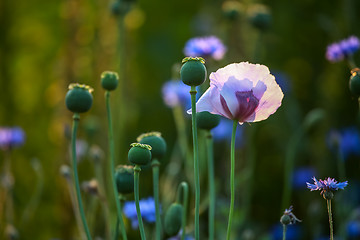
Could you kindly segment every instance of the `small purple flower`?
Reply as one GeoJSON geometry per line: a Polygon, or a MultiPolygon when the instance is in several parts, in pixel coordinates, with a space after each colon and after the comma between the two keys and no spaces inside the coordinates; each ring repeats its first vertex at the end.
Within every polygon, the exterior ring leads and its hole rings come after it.
{"type": "MultiPolygon", "coordinates": [[[[151,197],[150,197],[146,199],[141,199],[139,202],[141,215],[144,221],[149,222],[147,223],[152,223],[156,221],[155,210],[155,203],[153,198],[151,197]]],[[[124,203],[123,212],[125,216],[131,220],[131,224],[133,229],[137,229],[139,224],[138,221],[135,202],[133,201],[129,201],[124,203]]]]}
{"type": "Polygon", "coordinates": [[[23,130],[19,127],[15,127],[11,128],[7,127],[1,127],[0,130],[0,148],[4,150],[10,149],[14,147],[18,147],[24,144],[25,140],[25,134],[23,130]]]}
{"type": "Polygon", "coordinates": [[[347,159],[352,155],[359,156],[360,154],[360,135],[358,129],[355,127],[350,127],[340,130],[331,130],[328,135],[327,140],[329,148],[335,150],[336,152],[338,147],[345,161],[347,159]]]}
{"type": "Polygon", "coordinates": [[[360,46],[360,41],[357,37],[353,36],[350,36],[350,37],[339,42],[338,42],[331,44],[327,47],[326,56],[327,59],[332,62],[337,62],[342,60],[354,54],[355,52],[359,50],[360,46]]]}
{"type": "Polygon", "coordinates": [[[305,182],[310,181],[315,174],[316,176],[316,171],[314,168],[310,167],[300,167],[296,169],[293,174],[293,187],[298,189],[303,188],[305,182]]]}
{"type": "Polygon", "coordinates": [[[221,60],[223,57],[226,51],[226,47],[224,45],[221,41],[221,40],[214,36],[209,36],[207,37],[201,37],[193,38],[187,41],[184,48],[184,53],[186,56],[193,57],[201,57],[206,58],[210,56],[211,57],[216,60],[221,60]]]}
{"type": "Polygon", "coordinates": [[[180,80],[171,80],[169,81],[164,83],[164,84],[162,88],[162,94],[164,102],[168,107],[173,108],[177,106],[184,106],[185,110],[191,106],[191,100],[189,92],[191,88],[190,86],[186,85],[180,80]]]}
{"type": "Polygon", "coordinates": [[[319,194],[325,194],[323,193],[329,192],[336,191],[340,189],[344,189],[348,184],[348,181],[343,182],[339,182],[339,183],[333,178],[328,177],[327,179],[323,180],[317,180],[314,176],[313,178],[314,184],[308,183],[307,181],[307,188],[311,190],[312,191],[320,190],[322,192],[319,194]]]}
{"type": "MultiPolygon", "coordinates": [[[[241,124],[245,122],[258,122],[266,119],[277,110],[280,106],[284,95],[281,89],[275,80],[274,76],[270,74],[269,70],[266,66],[258,64],[252,64],[245,61],[240,63],[233,63],[210,74],[210,86],[200,98],[196,104],[197,112],[207,111],[211,113],[220,115],[232,120],[238,121],[241,124]]],[[[191,109],[187,112],[191,115],[191,109]]]]}
{"type": "Polygon", "coordinates": [[[301,220],[300,220],[292,213],[293,207],[294,206],[290,206],[289,209],[285,209],[285,210],[282,217],[280,221],[282,224],[289,225],[295,224],[297,222],[301,222],[301,220]]]}

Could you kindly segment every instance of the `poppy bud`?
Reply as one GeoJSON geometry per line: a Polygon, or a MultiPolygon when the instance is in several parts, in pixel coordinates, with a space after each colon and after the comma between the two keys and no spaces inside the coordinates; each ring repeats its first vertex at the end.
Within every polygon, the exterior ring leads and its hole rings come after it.
{"type": "Polygon", "coordinates": [[[82,113],[86,112],[91,108],[93,100],[92,94],[90,93],[94,90],[92,88],[88,86],[83,84],[74,83],[69,85],[69,90],[66,95],[65,100],[66,106],[71,112],[76,113],[82,113]]]}
{"type": "Polygon", "coordinates": [[[207,72],[206,69],[205,64],[204,66],[205,61],[203,58],[199,57],[187,57],[182,60],[183,65],[180,70],[180,72],[181,78],[184,84],[191,86],[198,86],[202,84],[206,79],[207,72]]]}
{"type": "Polygon", "coordinates": [[[220,122],[220,115],[212,114],[206,111],[202,112],[198,112],[196,115],[197,119],[197,124],[200,129],[210,130],[216,127],[220,122]]]}
{"type": "Polygon", "coordinates": [[[172,203],[174,204],[171,204],[166,213],[164,223],[165,221],[164,229],[165,233],[169,236],[175,236],[179,231],[181,227],[182,221],[182,215],[183,207],[181,204],[177,203],[172,203]]]}
{"type": "Polygon", "coordinates": [[[151,150],[152,158],[160,159],[165,155],[166,151],[166,143],[164,139],[164,138],[161,137],[161,133],[159,132],[148,132],[150,133],[141,134],[137,139],[138,142],[142,144],[147,144],[151,146],[152,148],[151,150]]]}
{"type": "Polygon", "coordinates": [[[101,84],[104,89],[110,91],[115,90],[118,85],[119,79],[118,74],[115,72],[110,71],[106,71],[101,74],[101,84]]]}
{"type": "Polygon", "coordinates": [[[360,69],[356,68],[351,71],[352,74],[350,78],[349,85],[350,90],[352,93],[353,94],[357,96],[360,96],[360,77],[359,73],[360,69]]]}
{"type": "Polygon", "coordinates": [[[249,20],[252,25],[256,28],[263,31],[269,28],[269,27],[271,23],[271,15],[269,9],[264,5],[259,4],[255,4],[255,5],[251,7],[250,12],[249,20]]]}
{"type": "Polygon", "coordinates": [[[134,168],[131,166],[123,165],[119,165],[115,171],[115,176],[117,187],[118,192],[121,194],[126,194],[133,193],[134,189],[134,168]]]}
{"type": "Polygon", "coordinates": [[[148,144],[132,143],[131,146],[132,147],[129,151],[128,154],[128,158],[130,162],[136,165],[144,165],[148,164],[151,160],[151,146],[147,145],[148,144]]]}

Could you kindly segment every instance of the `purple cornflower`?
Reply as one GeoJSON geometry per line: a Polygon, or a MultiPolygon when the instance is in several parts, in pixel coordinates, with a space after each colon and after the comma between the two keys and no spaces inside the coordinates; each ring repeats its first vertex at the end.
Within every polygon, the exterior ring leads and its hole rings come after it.
{"type": "Polygon", "coordinates": [[[169,81],[164,83],[164,84],[162,88],[162,94],[164,102],[168,107],[173,108],[177,106],[184,106],[185,110],[191,106],[191,100],[189,92],[191,88],[190,86],[186,85],[180,80],[171,80],[169,81]]]}
{"type": "Polygon", "coordinates": [[[184,53],[186,56],[193,57],[202,57],[204,58],[211,57],[216,60],[221,60],[223,57],[226,51],[227,50],[225,46],[221,41],[221,40],[214,36],[209,36],[205,37],[201,37],[193,38],[187,41],[184,48],[184,53]]]}
{"type": "Polygon", "coordinates": [[[327,46],[326,57],[330,62],[337,62],[342,60],[345,58],[347,58],[355,53],[355,52],[359,50],[360,46],[360,41],[358,38],[354,36],[350,36],[350,37],[339,42],[333,43],[327,46]]]}
{"type": "Polygon", "coordinates": [[[336,191],[340,189],[344,189],[348,184],[348,181],[343,182],[339,182],[339,183],[333,178],[328,177],[327,179],[323,180],[317,180],[314,176],[313,178],[314,184],[308,183],[307,181],[307,188],[311,190],[312,191],[320,190],[321,191],[320,194],[325,194],[323,193],[329,192],[336,191]]]}
{"type": "Polygon", "coordinates": [[[358,129],[355,127],[350,127],[340,130],[331,130],[328,135],[327,140],[329,148],[334,150],[336,151],[338,147],[340,149],[339,150],[342,155],[344,160],[346,160],[349,156],[353,155],[358,156],[360,155],[360,135],[358,129]]]}
{"type": "Polygon", "coordinates": [[[300,220],[292,213],[293,207],[291,206],[290,205],[289,209],[285,209],[284,213],[280,220],[281,223],[285,225],[294,224],[297,222],[301,222],[301,220],[300,220]]]}
{"type": "Polygon", "coordinates": [[[19,127],[12,127],[14,128],[6,127],[0,127],[0,148],[4,150],[11,149],[11,148],[20,146],[24,144],[25,138],[25,134],[23,130],[19,127]]]}
{"type": "MultiPolygon", "coordinates": [[[[144,221],[149,222],[147,223],[152,223],[156,221],[155,208],[155,203],[153,198],[151,197],[145,199],[141,199],[139,202],[141,215],[144,221]]],[[[138,228],[138,224],[139,226],[137,215],[135,202],[133,201],[129,201],[124,203],[123,212],[127,218],[129,218],[131,221],[132,228],[134,229],[138,228]]]]}

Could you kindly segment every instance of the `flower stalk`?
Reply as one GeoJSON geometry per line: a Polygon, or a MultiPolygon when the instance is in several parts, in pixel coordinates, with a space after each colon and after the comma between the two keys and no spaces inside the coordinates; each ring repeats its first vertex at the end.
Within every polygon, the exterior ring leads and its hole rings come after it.
{"type": "Polygon", "coordinates": [[[227,238],[225,239],[230,240],[232,222],[233,216],[234,205],[235,195],[235,148],[236,130],[238,122],[235,120],[234,119],[233,125],[231,141],[231,164],[230,181],[231,197],[229,214],[227,232],[227,238]]]}
{"type": "Polygon", "coordinates": [[[327,200],[327,206],[329,218],[330,235],[330,240],[333,240],[333,227],[332,214],[331,203],[331,199],[327,199],[326,202],[327,200]]]}
{"type": "Polygon", "coordinates": [[[142,168],[138,165],[135,165],[134,170],[134,195],[136,208],[138,220],[140,233],[141,237],[142,240],[146,240],[146,237],[143,224],[140,208],[139,199],[139,177],[141,169],[142,168]]]}
{"type": "Polygon", "coordinates": [[[215,183],[214,166],[213,145],[213,140],[212,135],[210,130],[208,131],[207,132],[206,142],[207,148],[208,170],[208,174],[209,194],[209,217],[208,215],[209,220],[208,224],[209,232],[209,240],[213,240],[214,238],[215,222],[215,183]]]}
{"type": "Polygon", "coordinates": [[[80,117],[79,113],[74,113],[73,118],[73,122],[72,137],[71,141],[72,149],[72,163],[75,186],[79,210],[83,226],[84,229],[88,240],[92,240],[91,236],[90,231],[88,227],[82,202],[81,194],[80,191],[80,187],[77,168],[76,144],[76,137],[78,125],[80,118],[80,117]]]}
{"type": "Polygon", "coordinates": [[[161,239],[161,234],[162,230],[160,213],[160,209],[159,190],[159,169],[160,163],[157,159],[153,159],[151,164],[152,168],[153,182],[153,190],[155,205],[156,225],[156,239],[159,240],[161,239]]]}
{"type": "Polygon", "coordinates": [[[189,190],[188,189],[188,184],[185,182],[181,182],[178,188],[177,193],[177,202],[182,202],[183,209],[182,216],[182,223],[181,230],[182,228],[181,240],[185,240],[186,230],[187,215],[188,201],[189,190]],[[182,200],[181,198],[182,195],[182,200]]]}
{"type": "Polygon", "coordinates": [[[195,86],[191,86],[191,90],[190,92],[191,96],[192,114],[192,123],[193,143],[194,165],[194,171],[195,193],[195,239],[198,240],[200,239],[199,228],[199,222],[200,200],[200,181],[199,166],[198,145],[197,129],[196,110],[196,96],[197,92],[195,86]]]}
{"type": "Polygon", "coordinates": [[[117,214],[121,228],[122,236],[123,239],[126,240],[127,238],[126,232],[123,220],[120,206],[119,197],[116,185],[115,173],[114,152],[114,140],[113,135],[112,120],[111,116],[110,97],[110,91],[106,91],[105,94],[106,105],[108,122],[108,131],[109,147],[110,167],[111,180],[114,194],[117,212],[117,214]]]}

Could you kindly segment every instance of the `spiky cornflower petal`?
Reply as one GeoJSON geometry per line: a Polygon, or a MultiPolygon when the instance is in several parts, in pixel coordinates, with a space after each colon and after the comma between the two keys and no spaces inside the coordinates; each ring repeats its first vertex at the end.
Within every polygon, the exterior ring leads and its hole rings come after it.
{"type": "MultiPolygon", "coordinates": [[[[233,120],[237,121],[241,124],[245,122],[255,122],[265,120],[279,108],[281,104],[284,95],[280,87],[276,82],[274,77],[266,66],[258,64],[253,64],[245,62],[230,64],[210,74],[210,86],[198,101],[196,107],[197,112],[207,111],[213,114],[217,114],[233,120]]],[[[187,112],[191,115],[191,109],[187,112]]]]}
{"type": "Polygon", "coordinates": [[[314,191],[318,190],[322,191],[319,193],[322,194],[326,192],[331,192],[336,191],[340,189],[344,189],[348,184],[348,181],[343,182],[339,182],[339,183],[333,178],[328,177],[327,179],[321,180],[322,179],[318,180],[314,177],[313,178],[314,184],[308,183],[307,181],[307,188],[311,190],[309,191],[314,191]]]}

